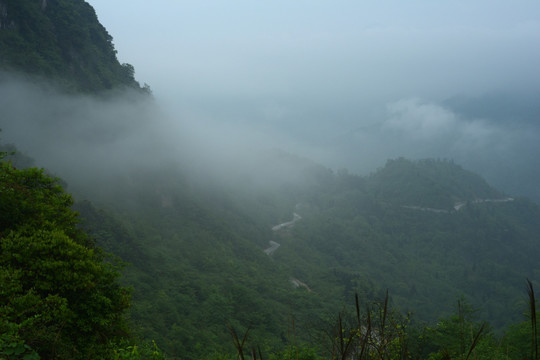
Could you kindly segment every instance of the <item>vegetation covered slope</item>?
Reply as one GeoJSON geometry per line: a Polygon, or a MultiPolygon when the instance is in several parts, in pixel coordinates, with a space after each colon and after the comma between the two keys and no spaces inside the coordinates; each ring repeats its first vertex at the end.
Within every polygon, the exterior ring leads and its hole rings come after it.
{"type": "MultiPolygon", "coordinates": [[[[285,351],[282,358],[316,359],[319,353],[329,358],[347,358],[342,335],[359,338],[368,319],[344,331],[344,321],[336,328],[336,313],[358,293],[359,307],[370,307],[382,326],[372,338],[373,349],[381,348],[385,306],[370,306],[390,289],[390,305],[397,307],[392,335],[384,339],[397,347],[385,354],[407,358],[465,358],[475,334],[484,328],[460,305],[457,316],[451,314],[457,299],[463,296],[480,309],[480,315],[502,333],[507,324],[522,320],[524,278],[538,279],[540,208],[525,199],[511,199],[490,187],[483,179],[449,161],[396,159],[367,178],[330,170],[295,157],[282,155],[266,158],[262,170],[272,174],[276,168],[287,169],[287,177],[273,176],[271,186],[260,187],[241,177],[228,184],[201,183],[173,164],[132,171],[113,184],[85,178],[107,196],[99,198],[101,210],[87,200],[74,205],[85,220],[80,225],[101,246],[130,263],[123,273],[122,282],[133,287],[133,305],[129,316],[143,337],[157,340],[172,358],[201,359],[213,353],[233,353],[230,328],[243,335],[249,329],[250,344],[259,345],[264,353],[285,351]],[[408,324],[404,311],[413,311],[412,318],[426,322],[417,333],[402,331],[408,324]],[[402,352],[405,337],[411,337],[409,356],[402,352]],[[295,353],[292,345],[307,343],[308,350],[295,353]]],[[[124,337],[125,323],[122,315],[127,305],[126,290],[116,283],[117,269],[104,261],[104,255],[81,233],[70,208],[71,200],[55,182],[38,169],[19,170],[4,162],[0,179],[1,301],[2,351],[37,352],[45,358],[82,358],[118,355],[117,341],[124,337]]],[[[117,63],[110,37],[98,22],[91,7],[83,1],[0,1],[0,64],[5,69],[59,79],[81,91],[96,91],[120,85],[135,86],[132,67],[117,63]]],[[[489,331],[483,339],[483,358],[494,359],[497,352],[518,360],[530,354],[524,347],[522,326],[507,332],[514,337],[503,350],[489,331]]]]}
{"type": "MultiPolygon", "coordinates": [[[[500,328],[510,322],[518,322],[524,307],[523,278],[538,276],[535,261],[538,253],[539,207],[527,201],[504,198],[478,198],[473,190],[466,199],[451,192],[438,194],[433,198],[451,197],[467,204],[457,210],[450,210],[412,206],[372,192],[378,173],[366,178],[341,172],[337,174],[320,167],[291,158],[300,174],[294,180],[253,194],[251,189],[198,187],[180,180],[181,174],[168,169],[145,174],[135,173],[111,201],[106,212],[85,201],[75,206],[84,218],[83,228],[100,244],[131,263],[124,273],[123,282],[134,287],[131,320],[143,336],[156,339],[173,359],[224,359],[234,352],[231,329],[241,336],[249,330],[249,343],[277,359],[301,354],[303,359],[338,358],[349,351],[336,341],[342,333],[353,349],[362,349],[367,324],[373,327],[368,354],[420,358],[460,357],[477,343],[477,357],[486,359],[511,354],[516,360],[528,355],[527,326],[515,326],[501,339],[478,321],[480,316],[500,328]],[[373,320],[361,314],[357,326],[344,311],[337,319],[336,314],[357,294],[360,308],[368,307],[373,320]],[[476,316],[461,299],[457,315],[451,315],[457,299],[463,294],[482,310],[476,316]],[[428,326],[412,326],[402,310],[414,310],[411,320],[425,320],[428,326]],[[388,307],[372,300],[384,299],[385,287],[390,289],[391,298],[388,307]],[[264,253],[271,241],[281,244],[274,252],[264,253]],[[481,335],[479,342],[472,342],[476,333],[481,335]],[[381,343],[382,330],[387,334],[381,343]]],[[[98,298],[110,296],[97,290],[96,283],[126,293],[114,283],[115,273],[103,267],[101,253],[73,226],[75,217],[69,208],[70,200],[53,181],[35,169],[17,170],[5,163],[2,169],[2,280],[2,321],[5,349],[20,343],[27,352],[35,350],[45,358],[75,358],[91,351],[119,353],[115,341],[126,329],[121,318],[107,320],[109,316],[119,316],[127,303],[115,310],[98,298]],[[93,292],[82,301],[69,298],[89,289],[93,292]],[[73,320],[79,327],[68,332],[73,320]],[[41,338],[55,333],[54,339],[41,338]]],[[[431,161],[414,162],[399,159],[400,168],[410,166],[422,177],[438,177],[430,171],[422,171],[431,161]]],[[[436,161],[436,167],[455,174],[460,179],[470,174],[452,163],[436,161]]],[[[438,188],[454,189],[453,180],[439,183],[438,188]]],[[[392,172],[393,160],[380,172],[392,172]]]]}
{"type": "Polygon", "coordinates": [[[475,173],[464,169],[450,161],[439,161],[432,159],[414,162],[402,158],[388,161],[387,164],[369,177],[369,189],[380,201],[387,201],[397,205],[413,205],[421,207],[451,210],[459,203],[468,200],[501,198],[502,194],[489,186],[485,180],[475,173]]]}
{"type": "Polygon", "coordinates": [[[232,352],[228,323],[241,332],[250,329],[251,340],[267,349],[278,349],[291,340],[288,328],[294,319],[298,339],[319,342],[334,315],[358,293],[362,304],[383,298],[385,290],[389,290],[392,305],[402,312],[411,311],[413,320],[433,324],[438,318],[451,316],[457,299],[464,297],[480,310],[475,316],[490,322],[499,335],[509,324],[521,321],[525,302],[523,287],[525,278],[536,279],[539,275],[536,260],[540,254],[540,210],[535,204],[524,199],[511,199],[493,189],[478,176],[449,161],[427,160],[423,161],[395,160],[368,177],[333,171],[294,158],[280,157],[280,161],[290,161],[298,172],[294,179],[273,188],[254,192],[243,185],[217,188],[203,188],[188,182],[169,182],[171,178],[181,178],[180,173],[156,172],[138,177],[110,209],[116,220],[109,224],[87,205],[79,208],[91,233],[105,246],[131,263],[125,278],[134,288],[134,304],[132,316],[145,336],[155,338],[172,355],[181,358],[200,358],[211,349],[232,352]],[[265,253],[271,241],[280,245],[273,252],[265,253]],[[296,218],[295,223],[272,229],[276,225],[289,223],[296,218]],[[128,209],[118,204],[130,203],[128,209]]]}
{"type": "Polygon", "coordinates": [[[134,68],[129,64],[120,64],[117,59],[111,36],[99,22],[93,8],[83,0],[0,0],[0,70],[15,71],[20,73],[48,78],[76,91],[95,92],[121,86],[125,86],[138,89],[139,85],[134,78],[134,68]]]}
{"type": "MultiPolygon", "coordinates": [[[[171,178],[181,179],[181,174],[163,170],[143,175],[137,174],[129,189],[124,188],[112,204],[106,205],[107,211],[97,209],[88,202],[75,205],[85,220],[83,226],[106,250],[113,251],[132,264],[126,268],[124,281],[134,287],[132,317],[144,337],[155,339],[171,356],[186,359],[198,359],[213,351],[233,352],[233,348],[227,324],[241,331],[251,328],[251,338],[265,348],[277,349],[283,346],[283,340],[287,338],[287,326],[292,315],[315,321],[325,315],[321,298],[308,296],[303,289],[297,289],[290,283],[290,274],[279,266],[263,251],[275,237],[271,229],[276,213],[275,208],[257,210],[258,203],[246,210],[243,201],[222,189],[194,188],[184,182],[170,183],[171,178]],[[245,213],[251,208],[258,217],[245,213]],[[297,308],[304,308],[304,312],[298,313],[297,308]]],[[[290,217],[288,202],[283,217],[290,217]]],[[[260,199],[264,203],[273,199],[260,199]]]]}
{"type": "Polygon", "coordinates": [[[355,284],[367,279],[388,288],[399,308],[412,310],[421,318],[432,321],[449,309],[457,295],[463,294],[483,310],[483,316],[499,329],[520,317],[518,304],[521,298],[523,278],[537,278],[539,274],[536,260],[540,254],[538,236],[540,229],[540,208],[526,199],[511,199],[500,194],[474,175],[449,162],[432,160],[415,162],[401,159],[389,163],[362,183],[350,175],[336,176],[336,191],[321,195],[315,205],[307,204],[303,219],[291,231],[298,254],[309,248],[319,264],[324,262],[330,268],[338,269],[343,273],[342,284],[344,291],[354,289],[355,284]]]}
{"type": "Polygon", "coordinates": [[[0,357],[15,358],[10,356],[37,358],[36,354],[45,359],[61,358],[82,359],[110,356],[112,344],[127,337],[128,330],[123,313],[129,304],[129,291],[118,284],[116,280],[119,275],[118,267],[106,261],[104,255],[78,227],[76,213],[71,210],[72,199],[55,180],[36,168],[17,170],[8,162],[0,161],[0,357]]]}

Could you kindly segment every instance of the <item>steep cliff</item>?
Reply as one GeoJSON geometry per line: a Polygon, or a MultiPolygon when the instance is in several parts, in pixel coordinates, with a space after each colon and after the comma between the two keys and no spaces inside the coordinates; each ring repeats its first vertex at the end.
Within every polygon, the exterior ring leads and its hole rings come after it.
{"type": "Polygon", "coordinates": [[[52,78],[67,88],[75,91],[96,92],[122,86],[140,89],[138,82],[134,78],[134,68],[129,64],[119,64],[111,37],[100,23],[92,6],[83,0],[0,0],[0,70],[14,71],[33,76],[48,78],[52,78]]]}

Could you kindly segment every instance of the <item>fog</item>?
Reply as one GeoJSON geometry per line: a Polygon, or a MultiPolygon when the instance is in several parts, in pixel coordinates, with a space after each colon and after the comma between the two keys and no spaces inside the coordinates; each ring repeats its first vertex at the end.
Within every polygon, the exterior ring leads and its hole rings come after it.
{"type": "MultiPolygon", "coordinates": [[[[277,136],[268,139],[268,133],[259,133],[253,129],[248,129],[209,122],[205,118],[192,114],[171,113],[164,110],[155,99],[133,90],[121,89],[98,95],[67,94],[53,85],[34,81],[12,74],[0,73],[1,144],[14,144],[18,152],[34,158],[36,164],[67,183],[69,191],[74,192],[77,198],[87,198],[97,201],[104,201],[130,187],[133,181],[154,181],[151,187],[180,183],[182,187],[199,186],[232,186],[241,181],[244,188],[248,183],[259,188],[275,187],[284,182],[300,181],[301,169],[297,167],[298,160],[283,151],[293,141],[277,136]]],[[[309,167],[312,163],[307,159],[302,159],[309,167]]]]}
{"type": "Polygon", "coordinates": [[[468,1],[387,1],[373,2],[337,1],[254,2],[182,1],[130,2],[129,16],[125,16],[126,7],[106,0],[91,0],[100,19],[114,36],[121,60],[135,64],[139,80],[150,83],[161,105],[187,122],[196,122],[219,136],[225,128],[228,135],[240,134],[242,139],[258,133],[258,143],[275,143],[286,150],[315,160],[334,169],[343,167],[364,175],[383,165],[387,158],[402,156],[414,158],[438,157],[449,158],[487,177],[491,183],[510,192],[540,196],[530,180],[539,177],[538,145],[540,74],[538,67],[540,58],[540,2],[529,0],[515,2],[478,0],[468,1]]]}
{"type": "Polygon", "coordinates": [[[486,177],[489,182],[512,195],[528,195],[540,202],[540,156],[540,71],[540,55],[540,4],[536,1],[401,2],[386,1],[373,4],[345,1],[258,2],[131,1],[129,5],[103,0],[90,0],[100,20],[114,38],[120,61],[134,64],[138,81],[151,85],[155,98],[144,100],[131,93],[116,93],[108,99],[60,94],[50,87],[31,85],[12,78],[1,83],[0,94],[2,142],[13,142],[43,165],[75,183],[110,174],[114,169],[150,165],[180,164],[188,172],[218,179],[235,179],[234,174],[263,172],[265,175],[288,172],[268,160],[267,151],[277,149],[312,160],[335,170],[343,168],[365,175],[384,165],[387,158],[448,158],[486,177]]]}

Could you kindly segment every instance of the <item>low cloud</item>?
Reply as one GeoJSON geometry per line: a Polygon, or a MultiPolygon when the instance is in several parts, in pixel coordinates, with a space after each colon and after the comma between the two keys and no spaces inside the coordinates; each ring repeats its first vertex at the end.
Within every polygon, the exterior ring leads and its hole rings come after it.
{"type": "MultiPolygon", "coordinates": [[[[387,105],[387,118],[382,122],[381,133],[395,136],[396,139],[401,139],[405,148],[406,142],[415,143],[421,147],[431,145],[432,156],[444,154],[453,155],[487,150],[487,147],[508,141],[508,135],[511,128],[505,129],[499,124],[490,123],[488,119],[477,118],[473,119],[464,119],[450,109],[440,105],[416,99],[404,99],[387,105]]],[[[427,152],[425,156],[431,156],[427,152]]]]}
{"type": "MultiPolygon", "coordinates": [[[[2,111],[0,122],[0,143],[14,143],[19,150],[35,159],[37,165],[66,180],[70,189],[83,197],[108,196],[119,181],[128,183],[137,174],[167,171],[197,184],[220,185],[229,185],[239,181],[248,181],[257,186],[273,185],[283,181],[298,180],[298,169],[290,164],[280,164],[279,157],[285,154],[284,149],[294,152],[294,141],[283,134],[262,126],[248,126],[242,118],[225,113],[221,117],[215,114],[199,113],[186,109],[161,107],[157,101],[128,90],[95,96],[66,94],[47,84],[36,84],[11,76],[4,76],[0,86],[0,107],[2,111]]],[[[282,115],[279,107],[271,105],[262,110],[261,114],[279,120],[282,115]]]]}
{"type": "Polygon", "coordinates": [[[413,140],[429,141],[441,136],[446,135],[450,132],[454,132],[458,122],[458,120],[452,112],[438,105],[423,102],[419,99],[405,99],[386,105],[388,117],[384,122],[382,126],[383,132],[395,132],[404,134],[408,137],[413,140]]]}
{"type": "MultiPolygon", "coordinates": [[[[19,149],[36,159],[36,163],[67,180],[71,187],[81,192],[95,190],[96,184],[106,184],[113,179],[120,181],[134,171],[173,168],[200,182],[232,184],[248,179],[253,183],[273,183],[299,177],[292,166],[282,164],[268,153],[281,154],[288,153],[312,160],[335,170],[342,168],[361,174],[367,174],[384,165],[388,158],[406,157],[411,159],[432,158],[452,159],[467,168],[485,176],[490,183],[512,194],[540,197],[536,184],[540,181],[539,143],[540,127],[535,121],[536,106],[528,106],[527,119],[519,121],[499,114],[515,114],[508,99],[505,106],[506,112],[490,110],[502,101],[484,100],[461,106],[464,102],[440,103],[419,98],[406,98],[386,104],[358,107],[343,102],[341,107],[328,108],[324,105],[273,99],[242,99],[219,103],[212,100],[194,105],[185,102],[173,107],[161,106],[159,102],[128,91],[112,93],[102,97],[63,94],[49,85],[36,85],[11,77],[7,80],[0,82],[1,136],[2,143],[14,143],[19,149]],[[500,115],[493,119],[492,112],[500,115]]],[[[517,101],[520,109],[526,108],[531,99],[517,101]]]]}
{"type": "MultiPolygon", "coordinates": [[[[336,162],[361,173],[367,173],[381,166],[388,158],[405,157],[414,159],[431,158],[439,158],[452,159],[469,169],[479,173],[487,178],[489,182],[499,188],[514,194],[532,196],[538,200],[540,195],[534,184],[540,180],[540,160],[536,157],[540,152],[540,145],[537,140],[540,136],[540,125],[532,121],[517,121],[513,118],[501,119],[494,119],[487,116],[470,116],[461,111],[457,111],[448,106],[416,98],[408,98],[389,103],[385,107],[385,112],[368,125],[363,125],[338,138],[333,144],[336,154],[336,162]]],[[[495,107],[498,103],[486,103],[482,100],[482,107],[495,107]]],[[[492,112],[487,108],[486,113],[492,112]]]]}

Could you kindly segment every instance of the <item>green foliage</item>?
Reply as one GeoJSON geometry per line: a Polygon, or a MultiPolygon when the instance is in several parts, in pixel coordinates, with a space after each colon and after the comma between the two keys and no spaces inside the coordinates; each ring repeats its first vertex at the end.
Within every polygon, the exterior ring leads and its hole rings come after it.
{"type": "Polygon", "coordinates": [[[33,168],[22,170],[14,169],[10,163],[0,162],[0,333],[4,334],[0,350],[4,352],[19,352],[30,358],[36,353],[45,358],[62,358],[81,359],[106,355],[110,350],[107,345],[109,341],[126,337],[127,333],[123,312],[129,306],[129,291],[119,286],[116,280],[119,274],[117,266],[107,261],[105,256],[77,227],[77,214],[70,209],[72,201],[55,179],[45,175],[43,171],[33,168]]]}
{"type": "Polygon", "coordinates": [[[23,153],[16,151],[16,147],[12,144],[0,144],[0,160],[4,159],[12,163],[15,167],[20,168],[25,168],[34,167],[35,165],[34,159],[23,153]]]}
{"type": "Polygon", "coordinates": [[[19,339],[10,332],[5,333],[0,335],[0,359],[7,360],[39,360],[40,356],[31,347],[26,344],[24,340],[19,339]]]}
{"type": "Polygon", "coordinates": [[[285,350],[275,353],[269,355],[269,360],[322,360],[323,358],[319,356],[315,348],[306,345],[298,347],[294,346],[288,346],[285,350]]]}
{"type": "Polygon", "coordinates": [[[345,359],[352,358],[361,360],[368,359],[399,359],[406,358],[408,354],[408,334],[409,318],[390,308],[388,293],[386,293],[384,300],[374,302],[368,305],[365,311],[361,310],[358,295],[354,296],[356,300],[354,314],[343,311],[339,314],[335,323],[326,334],[329,342],[327,357],[334,359],[345,359]]]}
{"type": "Polygon", "coordinates": [[[458,302],[458,310],[456,314],[438,320],[436,326],[426,328],[424,335],[427,344],[425,352],[429,353],[428,359],[442,359],[446,358],[457,359],[465,359],[472,355],[478,359],[496,359],[500,355],[493,336],[487,328],[487,325],[474,321],[474,310],[466,303],[461,298],[458,302]]]}
{"type": "Polygon", "coordinates": [[[457,200],[473,200],[477,198],[498,198],[502,195],[492,188],[479,176],[458,166],[451,161],[429,159],[417,161],[412,161],[402,158],[387,161],[386,166],[368,177],[368,188],[379,198],[401,205],[415,205],[430,208],[451,210],[457,200]]]}
{"type": "Polygon", "coordinates": [[[218,189],[191,184],[178,169],[170,168],[132,174],[105,197],[106,211],[85,200],[74,205],[56,181],[37,169],[18,170],[4,162],[0,175],[2,260],[2,329],[9,337],[2,347],[73,358],[92,348],[92,357],[142,358],[167,355],[184,359],[233,359],[236,355],[227,322],[236,330],[244,355],[275,359],[364,358],[499,359],[504,355],[514,360],[530,355],[530,334],[523,327],[511,328],[500,341],[496,334],[519,316],[523,274],[534,277],[538,248],[535,238],[540,230],[540,212],[536,205],[521,199],[498,203],[475,201],[501,195],[450,162],[412,162],[401,160],[394,164],[367,178],[308,166],[304,175],[311,179],[268,189],[222,187],[218,189]],[[114,282],[119,269],[94,246],[93,242],[132,264],[123,269],[123,283],[134,287],[130,318],[141,338],[156,339],[164,351],[132,341],[122,342],[126,324],[112,315],[125,307],[120,300],[116,309],[110,303],[127,297],[124,288],[94,285],[114,282]],[[476,318],[463,301],[456,315],[451,313],[454,294],[463,293],[474,304],[483,304],[476,318]],[[359,294],[356,311],[334,315],[355,292],[359,294]],[[292,212],[298,212],[302,219],[276,232],[271,226],[292,220],[292,212]],[[415,325],[395,308],[414,311],[413,320],[427,322],[428,327],[415,325]],[[263,252],[270,240],[282,244],[271,256],[263,252]],[[467,203],[458,211],[449,205],[441,211],[431,211],[459,201],[467,203]],[[71,207],[82,213],[84,221],[80,224],[71,207]],[[387,285],[393,298],[386,297],[382,287],[387,285]],[[479,319],[489,319],[495,330],[485,324],[479,319]],[[287,326],[292,317],[294,332],[287,326]],[[379,189],[393,189],[392,195],[379,189]],[[396,176],[400,171],[411,176],[396,176]],[[248,339],[241,341],[249,328],[248,339]]]}
{"type": "Polygon", "coordinates": [[[0,16],[0,69],[20,72],[31,75],[44,77],[62,83],[65,87],[84,92],[96,92],[120,86],[125,86],[142,90],[134,78],[134,67],[128,64],[120,64],[117,59],[111,36],[99,22],[93,8],[84,0],[62,0],[48,1],[43,8],[41,1],[21,0],[2,0],[4,10],[0,16]]]}
{"type": "Polygon", "coordinates": [[[165,356],[154,341],[150,343],[145,342],[139,345],[135,345],[127,344],[125,346],[119,345],[115,345],[112,353],[110,359],[113,360],[163,360],[167,358],[165,356]]]}
{"type": "Polygon", "coordinates": [[[77,222],[76,214],[71,211],[72,199],[70,195],[66,194],[58,183],[56,179],[46,176],[43,169],[32,168],[24,170],[16,170],[10,163],[2,162],[0,166],[0,190],[2,194],[2,201],[0,209],[0,235],[6,235],[8,231],[18,229],[24,226],[31,229],[40,228],[61,228],[69,235],[75,237],[80,241],[84,241],[84,235],[77,230],[75,226],[77,222]]]}
{"type": "Polygon", "coordinates": [[[531,326],[530,321],[524,321],[519,323],[513,324],[506,330],[502,338],[501,345],[501,349],[512,359],[526,359],[531,358],[531,326]]]}
{"type": "MultiPolygon", "coordinates": [[[[261,192],[246,179],[238,179],[241,186],[216,190],[185,181],[179,171],[169,169],[136,174],[112,190],[107,211],[97,209],[88,201],[76,205],[87,221],[80,225],[71,200],[56,180],[35,168],[19,170],[3,160],[0,164],[0,358],[163,359],[163,353],[154,343],[132,344],[123,314],[129,304],[129,291],[117,284],[120,267],[95,246],[94,242],[133,264],[124,270],[124,283],[134,286],[132,318],[141,337],[158,339],[168,354],[183,359],[233,359],[235,350],[226,323],[250,339],[236,336],[236,352],[246,346],[246,352],[275,359],[366,358],[489,359],[530,357],[537,335],[534,329],[531,346],[531,323],[510,326],[500,343],[491,328],[475,317],[465,302],[459,302],[457,314],[449,314],[454,294],[463,293],[475,304],[483,304],[478,316],[489,319],[499,332],[517,317],[521,278],[538,276],[540,213],[538,206],[522,199],[502,204],[477,201],[503,197],[479,177],[449,161],[395,159],[367,178],[330,170],[281,154],[276,168],[293,173],[295,180],[261,192]],[[414,328],[400,312],[391,309],[392,304],[415,311],[430,326],[414,328]],[[292,211],[300,212],[303,220],[282,231],[273,232],[270,226],[290,220],[292,211]],[[333,315],[354,292],[360,294],[353,312],[333,315]],[[262,252],[270,240],[282,245],[271,257],[262,252]],[[291,316],[296,320],[294,342],[285,328],[291,316]],[[394,297],[373,303],[387,286],[394,297]],[[293,288],[290,279],[301,279],[305,287],[293,288]]],[[[45,7],[33,0],[1,0],[4,11],[0,14],[0,69],[55,79],[66,88],[90,93],[123,86],[139,89],[133,65],[118,63],[111,37],[99,22],[92,7],[83,0],[50,0],[45,7]]],[[[1,147],[0,160],[6,157],[11,150],[1,147]]]]}
{"type": "MultiPolygon", "coordinates": [[[[475,305],[482,305],[477,317],[489,320],[495,330],[481,332],[475,347],[475,355],[497,346],[494,334],[501,333],[506,325],[519,318],[523,274],[533,274],[539,248],[535,240],[540,228],[540,212],[534,204],[520,199],[498,203],[473,201],[500,194],[450,162],[417,163],[403,161],[400,166],[413,168],[418,177],[442,183],[440,172],[453,174],[443,186],[415,187],[410,199],[422,198],[422,192],[429,194],[430,206],[439,206],[437,200],[470,202],[458,211],[435,212],[406,208],[403,203],[373,190],[375,176],[364,178],[344,172],[333,173],[314,168],[306,173],[311,182],[301,181],[270,189],[207,188],[187,181],[180,170],[170,168],[132,175],[127,183],[122,183],[108,203],[107,211],[97,210],[87,201],[76,206],[86,220],[83,226],[100,244],[132,264],[124,270],[124,282],[134,287],[131,317],[142,337],[156,339],[169,356],[198,360],[210,354],[234,354],[235,349],[226,325],[228,321],[242,335],[250,328],[245,357],[256,346],[261,346],[263,356],[276,356],[294,344],[314,344],[305,347],[322,357],[320,329],[328,329],[328,320],[357,292],[363,309],[375,299],[384,298],[383,286],[387,286],[392,294],[387,306],[413,312],[412,319],[430,324],[450,316],[455,294],[463,294],[475,305]],[[291,220],[293,210],[303,217],[291,227],[278,231],[270,230],[273,225],[291,220]],[[297,342],[289,342],[287,327],[292,315],[296,322],[297,342]],[[263,252],[270,240],[280,243],[279,249],[270,257],[263,252]],[[293,287],[290,279],[298,279],[309,287],[293,287]]],[[[413,327],[397,312],[388,317],[401,321],[399,331],[386,345],[387,353],[405,355],[405,344],[410,353],[439,356],[445,347],[439,339],[446,330],[440,328],[431,332],[413,327]],[[431,348],[418,339],[423,332],[425,342],[429,338],[431,348]]],[[[483,322],[475,320],[467,330],[467,350],[483,322]]],[[[391,188],[385,177],[380,177],[380,188],[391,188]]],[[[402,186],[396,176],[394,187],[399,190],[402,186]]],[[[402,182],[416,181],[403,176],[402,182]]],[[[451,328],[452,322],[442,321],[451,328]]]]}
{"type": "Polygon", "coordinates": [[[464,294],[474,305],[482,305],[481,316],[490,320],[498,333],[507,325],[519,319],[518,304],[521,300],[521,281],[528,273],[532,277],[536,270],[535,260],[540,254],[540,248],[536,240],[540,227],[540,212],[538,206],[522,199],[504,202],[474,201],[485,196],[499,196],[495,191],[485,187],[472,176],[449,162],[435,162],[426,166],[403,160],[398,162],[401,171],[415,174],[418,179],[434,179],[445,178],[440,174],[453,173],[452,177],[434,181],[437,185],[408,186],[410,179],[406,176],[400,178],[396,169],[382,169],[380,173],[391,172],[396,176],[374,174],[365,181],[352,175],[337,174],[333,187],[317,193],[317,201],[303,202],[302,220],[290,231],[291,243],[282,240],[280,249],[276,256],[292,264],[294,271],[317,275],[318,283],[309,282],[311,286],[325,289],[322,295],[349,296],[359,287],[371,287],[370,283],[387,285],[396,306],[413,312],[420,320],[433,321],[452,306],[454,294],[464,294]],[[437,208],[437,198],[466,204],[458,210],[437,208]],[[377,193],[374,188],[392,190],[397,195],[390,197],[385,193],[377,193]],[[427,209],[418,205],[423,199],[433,201],[427,209]],[[323,274],[323,269],[332,269],[333,276],[323,274]],[[437,189],[438,197],[425,197],[433,192],[437,189]]]}

